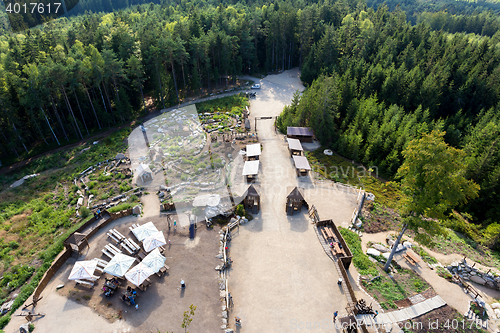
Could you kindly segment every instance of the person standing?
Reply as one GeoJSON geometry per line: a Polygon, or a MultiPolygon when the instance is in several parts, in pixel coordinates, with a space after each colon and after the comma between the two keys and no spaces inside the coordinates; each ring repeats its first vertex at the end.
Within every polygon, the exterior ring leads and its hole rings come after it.
{"type": "Polygon", "coordinates": [[[375,310],[375,314],[374,314],[373,318],[377,317],[378,313],[378,310],[375,310]]]}
{"type": "Polygon", "coordinates": [[[335,311],[333,314],[333,322],[335,322],[338,315],[338,311],[335,311]]]}

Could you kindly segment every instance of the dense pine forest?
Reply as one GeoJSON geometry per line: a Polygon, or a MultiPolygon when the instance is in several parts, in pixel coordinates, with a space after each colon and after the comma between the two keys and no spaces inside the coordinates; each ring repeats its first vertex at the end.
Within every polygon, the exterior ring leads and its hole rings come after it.
{"type": "Polygon", "coordinates": [[[382,175],[391,178],[402,163],[401,152],[409,141],[435,129],[446,131],[446,140],[450,145],[464,149],[467,154],[467,176],[481,185],[480,197],[465,207],[473,219],[485,225],[498,221],[500,210],[495,198],[500,189],[500,146],[498,140],[500,133],[500,31],[496,31],[492,36],[461,33],[452,34],[443,29],[436,31],[424,22],[412,27],[401,10],[391,13],[384,6],[375,11],[360,9],[345,16],[339,28],[327,28],[321,39],[313,45],[302,67],[302,81],[311,84],[302,96],[297,95],[278,120],[278,125],[282,130],[291,125],[312,127],[320,141],[344,156],[371,166],[376,166],[382,175]]]}
{"type": "Polygon", "coordinates": [[[500,189],[500,156],[498,139],[500,126],[500,4],[496,1],[467,2],[463,1],[389,1],[386,6],[381,1],[327,0],[317,2],[294,0],[276,2],[246,1],[227,3],[196,1],[143,3],[131,1],[81,0],[67,16],[21,32],[9,31],[6,16],[1,16],[2,28],[0,39],[0,160],[6,165],[43,151],[83,139],[93,134],[138,118],[145,114],[147,103],[158,109],[175,105],[187,97],[207,93],[242,74],[264,74],[300,66],[303,80],[308,88],[302,96],[298,95],[277,122],[282,129],[288,125],[312,125],[320,141],[344,156],[369,165],[376,165],[384,177],[391,178],[402,162],[401,152],[408,141],[434,129],[445,130],[448,144],[464,149],[468,156],[467,176],[481,185],[480,197],[465,207],[474,221],[487,225],[497,221],[500,209],[494,200],[500,189]]]}

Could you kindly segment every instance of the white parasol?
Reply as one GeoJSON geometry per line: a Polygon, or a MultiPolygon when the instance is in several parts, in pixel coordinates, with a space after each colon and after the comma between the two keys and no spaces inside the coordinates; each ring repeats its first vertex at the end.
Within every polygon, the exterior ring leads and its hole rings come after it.
{"type": "Polygon", "coordinates": [[[147,278],[151,275],[155,273],[152,269],[145,265],[142,262],[137,265],[133,267],[130,271],[125,274],[125,278],[133,284],[137,286],[141,285],[144,281],[147,278]]]}
{"type": "Polygon", "coordinates": [[[149,252],[158,247],[166,244],[165,238],[162,231],[158,231],[143,240],[143,247],[146,252],[149,252]]]}
{"type": "Polygon", "coordinates": [[[158,230],[155,225],[151,222],[150,222],[145,223],[145,224],[133,229],[132,231],[138,240],[138,241],[142,241],[149,236],[157,232],[158,232],[158,230]]]}
{"type": "Polygon", "coordinates": [[[95,270],[97,265],[97,261],[95,260],[89,260],[85,261],[77,261],[74,266],[70,274],[68,279],[70,280],[87,279],[91,279],[95,270]]]}
{"type": "Polygon", "coordinates": [[[132,257],[125,255],[121,253],[117,253],[106,266],[104,269],[104,272],[108,273],[115,276],[122,277],[127,271],[129,269],[136,259],[132,257]]]}
{"type": "Polygon", "coordinates": [[[148,254],[142,261],[143,264],[147,266],[151,269],[156,273],[157,272],[164,266],[166,259],[163,255],[161,255],[159,250],[160,249],[156,248],[148,254]]]}

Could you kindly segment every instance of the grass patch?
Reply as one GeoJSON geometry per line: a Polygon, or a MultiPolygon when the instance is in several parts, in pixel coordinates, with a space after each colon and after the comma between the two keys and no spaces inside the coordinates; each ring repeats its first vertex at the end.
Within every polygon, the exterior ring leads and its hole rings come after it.
{"type": "Polygon", "coordinates": [[[130,203],[124,202],[126,203],[122,203],[116,206],[112,207],[109,209],[108,210],[109,213],[113,213],[129,209],[133,208],[135,204],[134,203],[130,203]]]}
{"type": "Polygon", "coordinates": [[[449,254],[456,253],[466,257],[478,263],[486,266],[500,268],[500,254],[496,251],[490,249],[457,232],[448,229],[446,236],[436,237],[430,247],[431,250],[445,254],[449,254]]]}
{"type": "Polygon", "coordinates": [[[403,300],[406,298],[422,292],[428,289],[429,286],[422,278],[412,271],[407,269],[399,269],[392,277],[383,271],[382,266],[377,264],[377,270],[380,277],[372,281],[363,280],[362,284],[366,291],[376,299],[384,309],[396,309],[397,307],[394,302],[403,300]]]}
{"type": "Polygon", "coordinates": [[[362,275],[370,275],[374,276],[378,275],[377,265],[369,259],[368,255],[362,252],[361,241],[357,234],[347,229],[343,228],[339,228],[339,231],[343,237],[350,249],[353,255],[352,262],[358,271],[362,275]]]}
{"type": "Polygon", "coordinates": [[[356,165],[345,159],[335,154],[328,156],[322,152],[328,147],[322,147],[314,151],[305,152],[313,171],[317,174],[319,178],[328,179],[333,181],[351,185],[358,187],[362,187],[366,191],[374,194],[378,203],[389,208],[396,208],[401,194],[398,183],[390,181],[385,182],[371,175],[369,172],[376,173],[376,169],[372,170],[366,169],[361,166],[356,165]]]}
{"type": "Polygon", "coordinates": [[[242,109],[249,105],[248,99],[243,92],[239,94],[237,94],[221,98],[211,100],[199,103],[196,104],[197,111],[198,113],[213,112],[229,112],[240,111],[240,116],[242,109]]]}
{"type": "MultiPolygon", "coordinates": [[[[80,211],[87,218],[76,219],[74,206],[79,197],[75,194],[79,187],[73,185],[73,179],[82,171],[90,166],[114,157],[117,153],[125,150],[130,129],[126,129],[115,132],[95,145],[91,143],[46,155],[31,162],[25,167],[0,176],[0,274],[4,277],[0,285],[0,303],[4,302],[14,289],[18,294],[11,311],[0,319],[0,330],[8,323],[12,315],[34,291],[44,273],[50,266],[53,260],[63,248],[62,240],[93,216],[85,208],[80,211]],[[20,186],[14,189],[8,187],[22,176],[40,172],[40,176],[28,179],[20,186]],[[82,152],[82,148],[91,148],[86,150],[82,152]]],[[[101,184],[92,182],[92,191],[98,190],[101,184]]]]}

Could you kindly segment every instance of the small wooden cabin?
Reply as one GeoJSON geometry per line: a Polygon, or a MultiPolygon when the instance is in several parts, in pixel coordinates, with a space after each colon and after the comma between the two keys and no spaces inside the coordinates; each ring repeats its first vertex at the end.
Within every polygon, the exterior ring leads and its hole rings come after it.
{"type": "Polygon", "coordinates": [[[292,138],[300,140],[302,142],[313,142],[314,135],[312,129],[308,127],[287,127],[287,136],[288,138],[292,138]]]}
{"type": "Polygon", "coordinates": [[[298,211],[300,212],[302,208],[302,206],[306,206],[306,208],[308,207],[307,203],[304,198],[303,189],[301,189],[297,187],[295,187],[290,193],[287,197],[286,205],[286,209],[287,215],[293,215],[294,211],[298,211]]]}
{"type": "Polygon", "coordinates": [[[246,191],[246,195],[244,199],[244,208],[250,210],[253,214],[257,214],[260,210],[260,196],[256,189],[254,185],[250,185],[246,191]]]}

